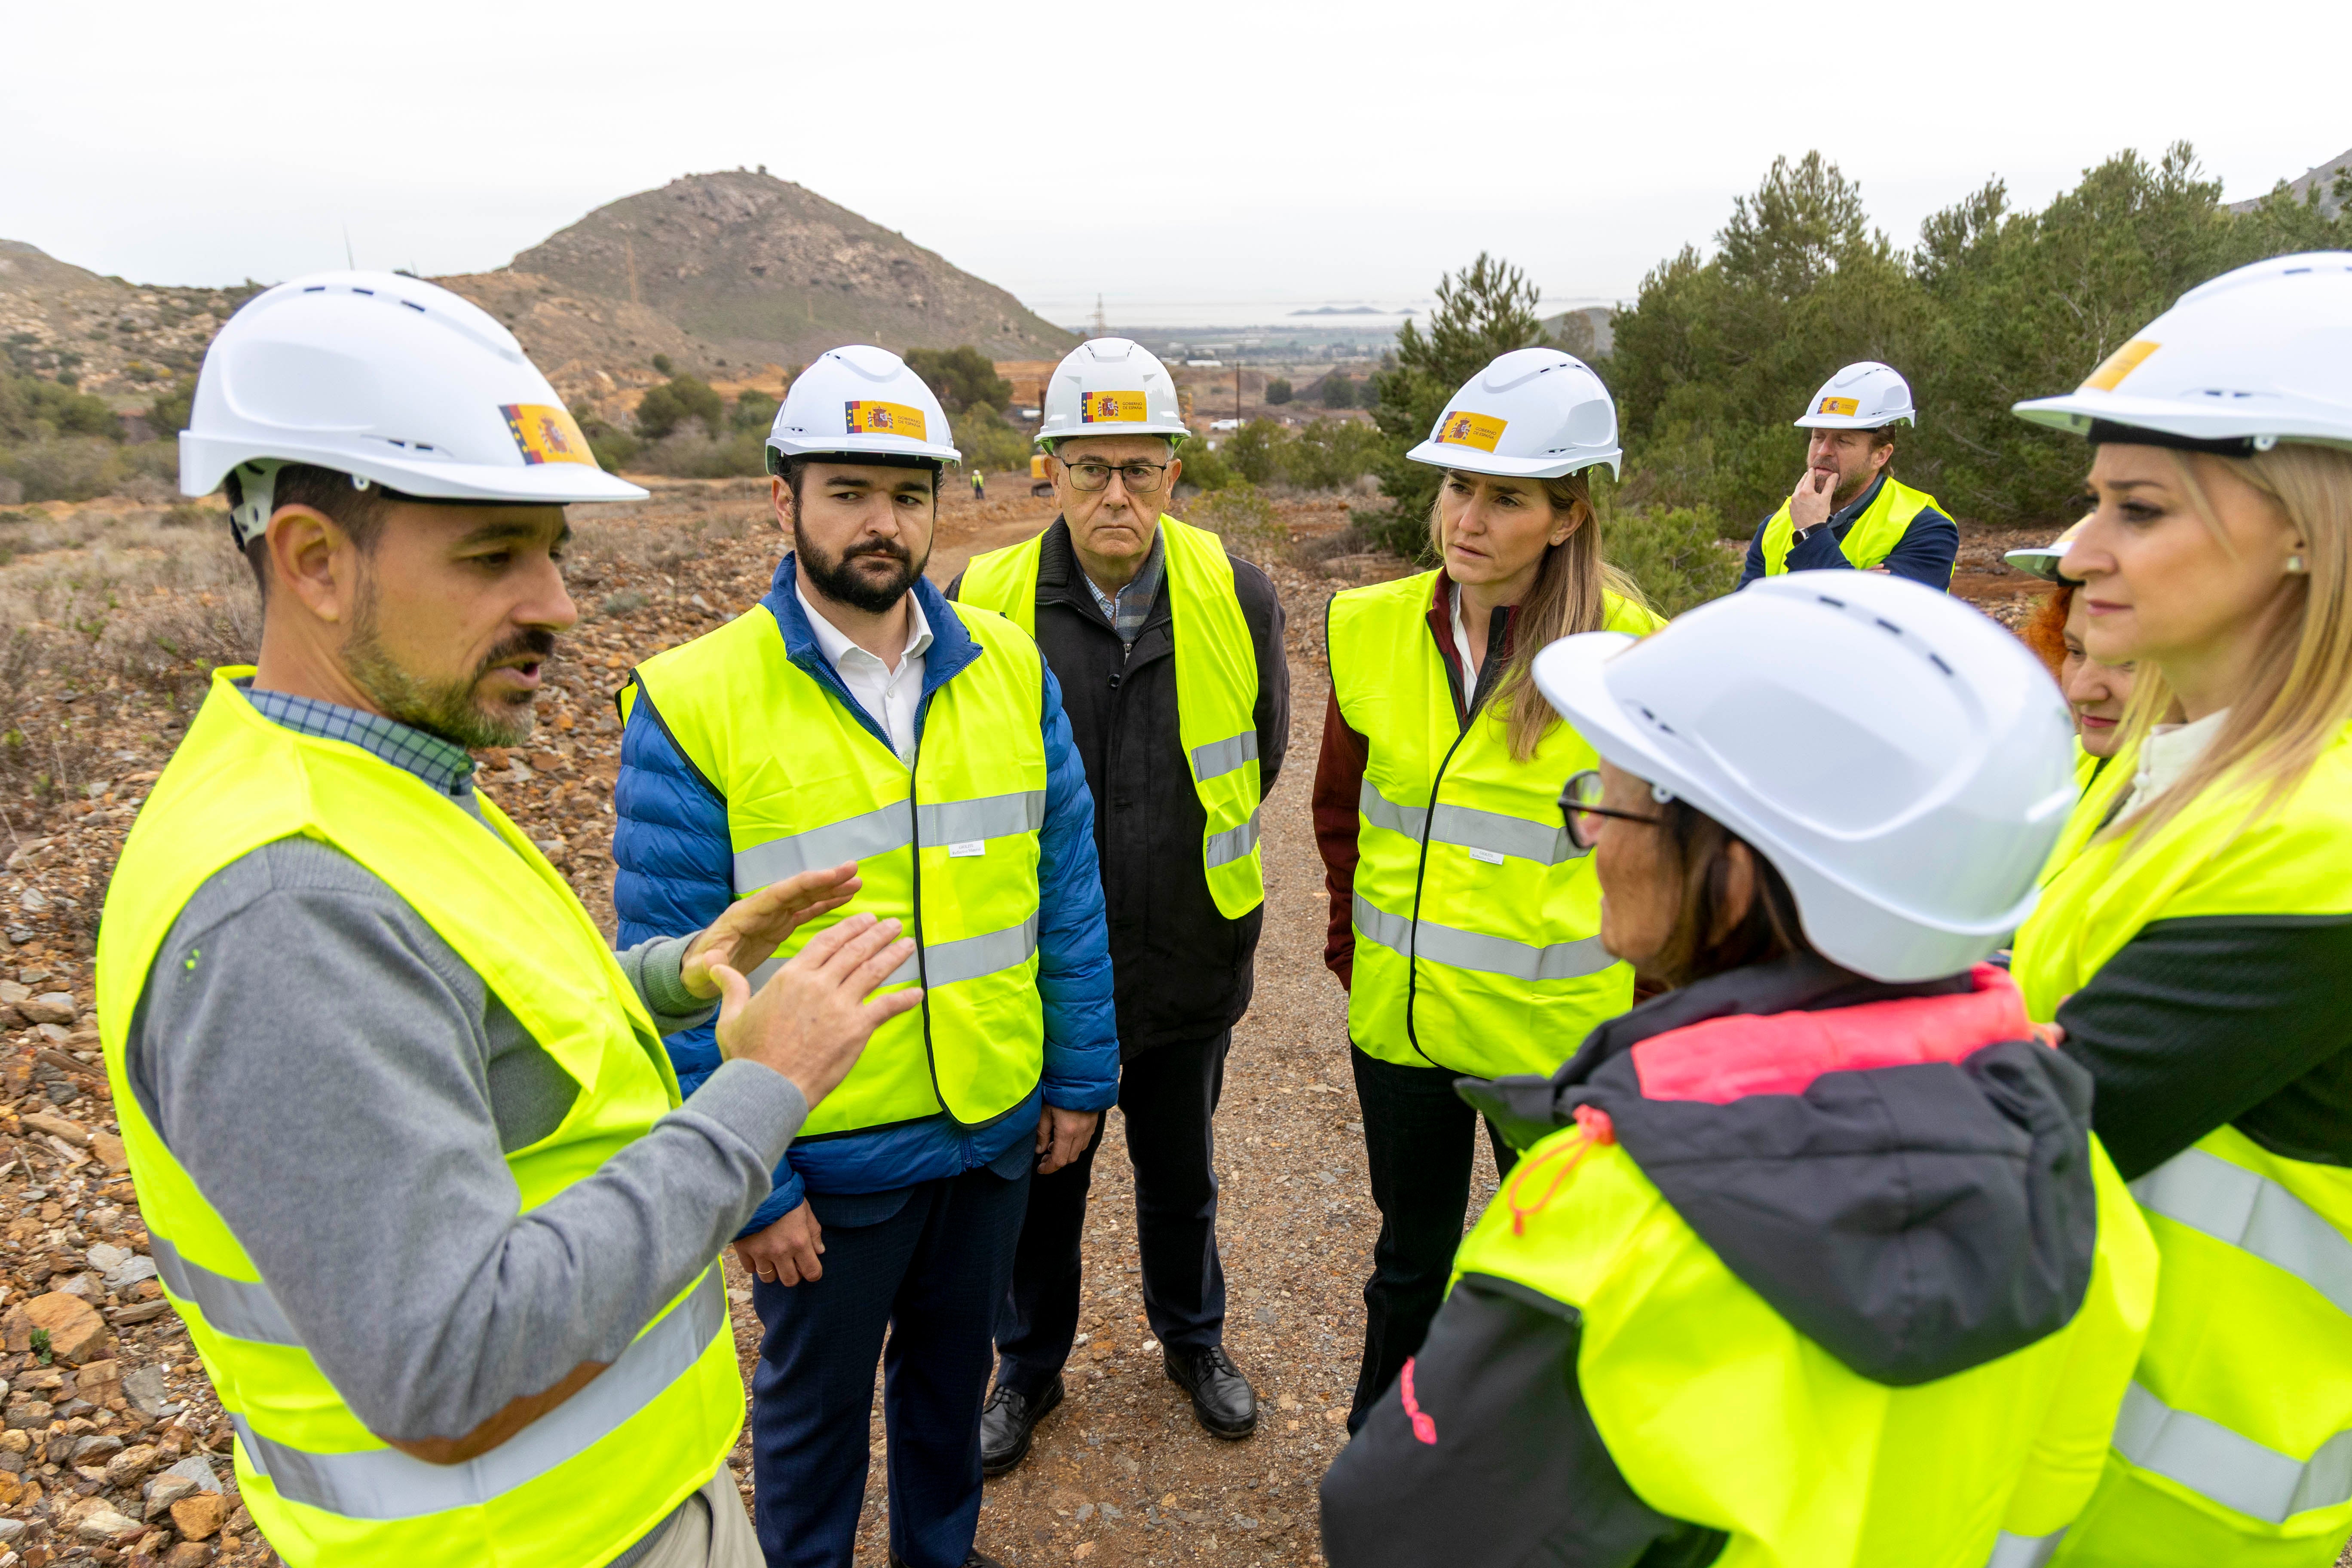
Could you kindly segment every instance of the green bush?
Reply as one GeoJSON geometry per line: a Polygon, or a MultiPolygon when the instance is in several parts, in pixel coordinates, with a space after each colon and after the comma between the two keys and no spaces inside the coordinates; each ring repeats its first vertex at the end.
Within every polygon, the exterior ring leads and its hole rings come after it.
{"type": "Polygon", "coordinates": [[[1344,409],[1358,406],[1357,386],[1353,380],[1342,373],[1333,372],[1327,374],[1318,384],[1318,397],[1323,407],[1329,409],[1344,409]]]}
{"type": "Polygon", "coordinates": [[[636,471],[669,477],[706,479],[760,476],[766,473],[763,432],[734,431],[714,437],[689,425],[640,449],[634,458],[636,471]]]}
{"type": "Polygon", "coordinates": [[[92,437],[119,441],[122,435],[121,422],[102,398],[75,391],[63,376],[54,381],[26,374],[0,374],[0,440],[21,442],[57,437],[92,437]]]}
{"type": "Polygon", "coordinates": [[[1265,385],[1264,401],[1269,405],[1287,405],[1294,395],[1292,384],[1286,378],[1272,378],[1265,385]]]}
{"type": "Polygon", "coordinates": [[[1212,447],[1207,440],[1196,437],[1182,441],[1178,447],[1175,455],[1181,464],[1179,486],[1184,491],[1204,493],[1221,490],[1240,481],[1240,477],[1226,459],[1223,452],[1212,447]]]}
{"type": "Polygon", "coordinates": [[[1013,392],[1011,383],[996,375],[992,361],[976,348],[967,345],[949,350],[909,349],[903,356],[906,363],[929,387],[950,415],[983,405],[1000,411],[1009,405],[1013,392]]]}
{"type": "Polygon", "coordinates": [[[184,376],[176,381],[171,390],[156,396],[146,416],[150,426],[160,436],[175,436],[188,427],[195,385],[194,377],[184,376]]]}
{"type": "Polygon", "coordinates": [[[1274,505],[1253,485],[1243,481],[1211,492],[1191,510],[1185,521],[1217,533],[1232,553],[1264,566],[1275,561],[1290,540],[1274,505]]]}
{"type": "Polygon", "coordinates": [[[951,431],[964,468],[989,473],[1026,474],[1032,448],[1030,437],[1006,421],[986,403],[969,405],[952,418],[951,431]]]}
{"type": "Polygon", "coordinates": [[[140,469],[126,458],[121,445],[93,437],[56,437],[0,449],[0,475],[20,483],[24,501],[86,500],[111,492],[140,469]]]}
{"type": "Polygon", "coordinates": [[[740,430],[756,430],[764,435],[771,428],[780,405],[778,400],[755,391],[746,391],[738,397],[733,405],[730,422],[734,428],[740,430]]]}
{"type": "Polygon", "coordinates": [[[1385,449],[1384,438],[1374,426],[1350,420],[1316,419],[1299,429],[1278,451],[1278,469],[1284,481],[1303,489],[1328,489],[1347,487],[1374,468],[1385,449]]]}
{"type": "Polygon", "coordinates": [[[1711,508],[1609,508],[1603,503],[1601,537],[1604,560],[1633,579],[1659,614],[1671,616],[1734,591],[1739,570],[1739,556],[1719,540],[1723,524],[1711,508]]]}
{"type": "Polygon", "coordinates": [[[674,376],[675,372],[673,363],[666,353],[656,353],[651,357],[650,365],[657,374],[667,377],[674,376]]]}
{"type": "Polygon", "coordinates": [[[680,375],[646,391],[634,416],[637,434],[651,441],[661,441],[689,419],[698,420],[714,439],[719,436],[725,425],[725,405],[718,394],[698,377],[680,375]]]}

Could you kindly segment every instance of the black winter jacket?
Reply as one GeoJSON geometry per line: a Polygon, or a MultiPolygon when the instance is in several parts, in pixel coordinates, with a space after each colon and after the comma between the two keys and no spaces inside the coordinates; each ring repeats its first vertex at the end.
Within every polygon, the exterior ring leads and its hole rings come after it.
{"type": "MultiPolygon", "coordinates": [[[[1082,576],[1066,523],[1057,519],[1044,538],[1036,597],[1036,640],[1061,686],[1064,703],[1095,801],[1095,828],[1106,898],[1122,1060],[1161,1044],[1203,1037],[1233,1025],[1248,1010],[1263,909],[1229,921],[1219,912],[1207,889],[1201,858],[1205,816],[1194,790],[1180,736],[1170,590],[1165,582],[1131,649],[1123,647],[1082,576]]],[[[1289,690],[1282,608],[1270,579],[1254,564],[1234,561],[1236,595],[1258,656],[1259,694],[1255,711],[1263,792],[1270,796],[1285,756],[1289,730],[1289,690]]],[[[948,593],[960,598],[961,574],[948,593]]]]}

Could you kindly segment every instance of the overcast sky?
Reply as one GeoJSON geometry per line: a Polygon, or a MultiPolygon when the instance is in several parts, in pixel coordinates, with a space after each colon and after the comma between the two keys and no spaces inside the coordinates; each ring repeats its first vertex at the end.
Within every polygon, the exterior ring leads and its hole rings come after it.
{"type": "Polygon", "coordinates": [[[1223,4],[1010,6],[956,3],[569,5],[28,5],[0,7],[0,233],[95,270],[162,283],[271,280],[343,264],[345,226],[359,264],[439,274],[491,268],[597,205],[690,172],[763,163],[1070,321],[1069,300],[1129,301],[1412,300],[1483,247],[1525,266],[1557,304],[1631,295],[1644,270],[1685,242],[1705,243],[1778,155],[1818,148],[1862,183],[1873,218],[1906,244],[1924,216],[2000,174],[2017,200],[2037,205],[2112,152],[2189,139],[2235,200],[2352,147],[2352,103],[2341,76],[2352,28],[2345,0],[2273,0],[2257,10],[2168,5],[1922,4],[1793,9],[1741,5],[1503,5],[1223,4]]]}

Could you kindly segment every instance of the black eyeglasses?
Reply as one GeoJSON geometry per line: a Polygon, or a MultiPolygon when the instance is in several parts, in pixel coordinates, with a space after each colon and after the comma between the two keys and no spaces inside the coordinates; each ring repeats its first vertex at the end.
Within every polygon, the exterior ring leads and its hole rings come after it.
{"type": "Polygon", "coordinates": [[[1079,460],[1066,464],[1073,486],[1082,492],[1097,492],[1107,489],[1111,474],[1118,472],[1127,491],[1142,494],[1154,492],[1161,487],[1169,464],[1135,461],[1114,465],[1092,460],[1079,460]]]}
{"type": "MultiPolygon", "coordinates": [[[[1594,848],[1601,817],[1657,826],[1663,824],[1663,817],[1602,807],[1598,804],[1604,795],[1603,780],[1598,770],[1588,770],[1570,776],[1560,793],[1559,805],[1569,838],[1580,851],[1594,848]]],[[[1653,795],[1663,804],[1673,799],[1672,795],[1653,787],[1653,795]]]]}

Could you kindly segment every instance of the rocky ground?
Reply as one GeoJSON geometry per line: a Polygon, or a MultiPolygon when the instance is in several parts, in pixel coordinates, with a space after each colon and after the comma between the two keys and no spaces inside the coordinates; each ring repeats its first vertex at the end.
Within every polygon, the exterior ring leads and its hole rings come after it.
{"type": "MultiPolygon", "coordinates": [[[[0,1380],[5,1380],[5,1431],[0,1431],[0,1568],[66,1563],[257,1564],[275,1561],[236,1497],[228,1430],[176,1319],[161,1300],[98,1050],[89,961],[107,876],[142,798],[202,695],[201,668],[237,658],[254,633],[251,595],[212,517],[105,501],[0,514],[0,1380]]],[[[1360,1289],[1377,1222],[1367,1194],[1339,988],[1320,965],[1325,906],[1305,805],[1328,683],[1319,651],[1322,603],[1335,589],[1402,570],[1352,542],[1339,500],[1282,500],[1278,526],[1252,536],[1289,605],[1295,718],[1290,759],[1265,812],[1268,909],[1256,1005],[1236,1033],[1220,1125],[1230,1348],[1265,1404],[1258,1436],[1237,1445],[1209,1438],[1164,1373],[1139,1308],[1131,1195],[1116,1117],[1097,1170],[1081,1344],[1069,1373],[1070,1400],[1043,1424],[1033,1458],[988,1489],[979,1543],[1010,1563],[1253,1564],[1316,1563],[1316,1481],[1338,1447],[1360,1335],[1360,1289]]],[[[763,593],[779,550],[761,482],[666,483],[654,502],[634,509],[577,509],[570,575],[583,617],[554,659],[541,731],[529,746],[484,754],[484,787],[531,830],[593,910],[609,922],[611,793],[619,735],[609,695],[633,660],[709,629],[763,593]]],[[[1000,480],[998,500],[947,501],[931,574],[944,584],[974,551],[1017,541],[1050,519],[1050,506],[1000,480]]],[[[857,1562],[881,1565],[887,1543],[878,1418],[874,1477],[857,1562]]],[[[735,1331],[747,1362],[758,1342],[747,1290],[735,1279],[735,1331]]],[[[1481,1200],[1494,1184],[1482,1147],[1481,1200]]]]}

